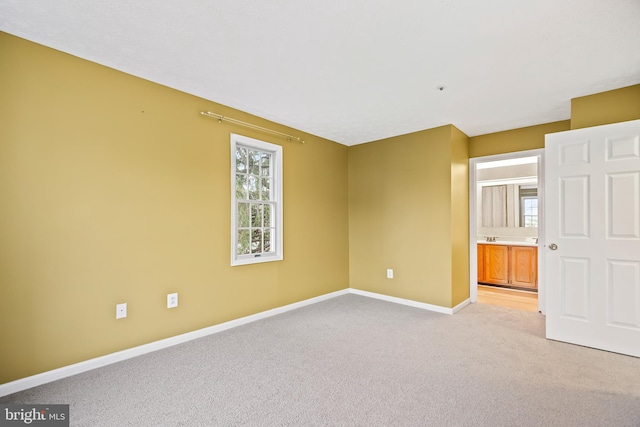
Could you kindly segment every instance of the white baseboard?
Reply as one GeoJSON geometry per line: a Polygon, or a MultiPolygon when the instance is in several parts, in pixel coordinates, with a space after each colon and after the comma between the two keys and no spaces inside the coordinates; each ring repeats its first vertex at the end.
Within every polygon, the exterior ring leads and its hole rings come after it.
{"type": "Polygon", "coordinates": [[[113,353],[31,376],[0,385],[0,397],[11,394],[94,369],[169,347],[202,337],[220,332],[286,312],[323,301],[349,293],[349,288],[334,292],[251,315],[212,326],[124,350],[113,353]]]}
{"type": "Polygon", "coordinates": [[[470,297],[454,307],[452,309],[452,313],[454,314],[471,303],[470,297]]]}
{"type": "Polygon", "coordinates": [[[371,292],[350,288],[350,293],[400,304],[435,312],[452,315],[470,303],[469,298],[453,308],[449,308],[415,301],[371,292]]]}
{"type": "Polygon", "coordinates": [[[113,353],[31,376],[0,385],[0,397],[15,393],[61,379],[162,349],[253,322],[313,304],[350,293],[446,314],[453,314],[468,304],[471,300],[467,300],[453,308],[443,307],[356,289],[348,288],[262,312],[183,334],[146,344],[113,353]]]}

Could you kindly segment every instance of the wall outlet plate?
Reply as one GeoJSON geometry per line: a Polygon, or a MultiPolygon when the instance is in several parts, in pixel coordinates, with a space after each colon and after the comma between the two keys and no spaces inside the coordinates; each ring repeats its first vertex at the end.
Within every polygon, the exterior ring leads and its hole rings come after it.
{"type": "Polygon", "coordinates": [[[167,308],[174,308],[178,306],[178,293],[172,293],[167,295],[167,308]]]}
{"type": "Polygon", "coordinates": [[[127,303],[116,304],[116,319],[124,318],[127,317],[127,303]]]}
{"type": "Polygon", "coordinates": [[[393,269],[387,269],[387,277],[388,279],[392,279],[394,276],[394,274],[393,269]]]}

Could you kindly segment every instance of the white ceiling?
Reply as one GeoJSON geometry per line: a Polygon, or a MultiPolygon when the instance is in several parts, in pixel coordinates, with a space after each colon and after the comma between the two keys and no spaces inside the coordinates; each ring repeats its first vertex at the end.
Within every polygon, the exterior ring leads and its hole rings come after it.
{"type": "Polygon", "coordinates": [[[352,145],[452,123],[470,136],[570,118],[570,98],[640,83],[640,0],[284,0],[108,0],[0,0],[0,30],[23,38],[346,145],[352,145]]]}

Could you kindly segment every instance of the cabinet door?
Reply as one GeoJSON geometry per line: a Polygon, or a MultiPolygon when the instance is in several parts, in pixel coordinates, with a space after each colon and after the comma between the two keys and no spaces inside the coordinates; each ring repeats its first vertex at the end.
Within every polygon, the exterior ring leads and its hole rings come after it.
{"type": "Polygon", "coordinates": [[[514,286],[532,288],[537,289],[537,247],[511,246],[511,285],[514,286]]]}
{"type": "Polygon", "coordinates": [[[485,249],[484,249],[486,245],[478,244],[477,247],[477,281],[480,282],[484,282],[485,277],[484,270],[484,257],[485,249]]]}
{"type": "Polygon", "coordinates": [[[509,283],[509,246],[497,245],[485,245],[484,258],[484,282],[493,284],[508,285],[509,283]]]}

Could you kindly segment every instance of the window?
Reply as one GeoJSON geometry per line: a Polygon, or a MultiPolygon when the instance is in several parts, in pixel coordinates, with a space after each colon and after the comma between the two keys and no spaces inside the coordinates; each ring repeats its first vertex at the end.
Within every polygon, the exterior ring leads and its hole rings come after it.
{"type": "Polygon", "coordinates": [[[538,207],[537,188],[520,187],[521,227],[531,227],[538,228],[538,207]]]}
{"type": "Polygon", "coordinates": [[[232,231],[232,252],[231,265],[238,265],[283,260],[282,235],[282,147],[265,142],[231,133],[232,231]]]}

